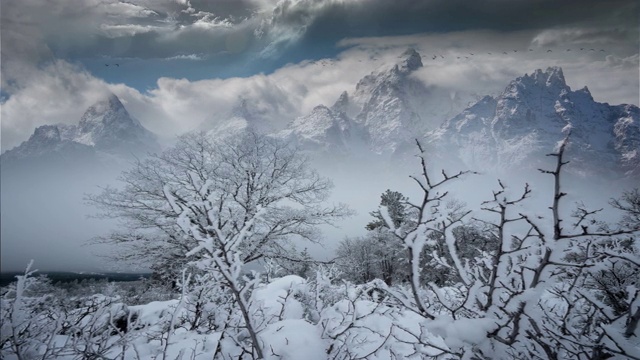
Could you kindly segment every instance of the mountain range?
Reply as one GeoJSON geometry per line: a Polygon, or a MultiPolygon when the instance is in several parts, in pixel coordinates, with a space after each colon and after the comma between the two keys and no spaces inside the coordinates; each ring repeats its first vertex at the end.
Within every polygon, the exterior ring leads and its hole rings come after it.
{"type": "Polygon", "coordinates": [[[428,88],[410,75],[422,66],[420,55],[411,49],[403,54],[400,61],[385,70],[372,73],[361,80],[352,93],[344,92],[332,107],[318,105],[309,115],[293,120],[287,128],[276,135],[293,141],[312,151],[323,150],[347,154],[359,148],[381,155],[391,155],[392,159],[415,154],[415,139],[420,140],[432,158],[447,162],[455,162],[468,168],[486,171],[537,169],[544,164],[545,155],[554,151],[561,140],[570,133],[570,144],[566,155],[572,161],[569,171],[582,176],[588,175],[635,177],[640,175],[640,109],[634,105],[613,105],[594,101],[587,87],[574,91],[567,85],[561,67],[552,67],[519,77],[510,82],[499,96],[485,96],[454,116],[447,116],[445,109],[454,107],[453,99],[443,98],[442,94],[428,88]],[[429,97],[438,94],[435,100],[429,97]]]}
{"type": "MultiPolygon", "coordinates": [[[[280,130],[256,120],[249,103],[243,99],[225,121],[209,131],[213,136],[226,136],[248,130],[261,132],[296,143],[307,152],[331,156],[361,153],[393,159],[415,153],[415,139],[420,140],[434,158],[459,162],[471,169],[498,170],[539,167],[545,154],[552,152],[560,141],[570,132],[571,144],[567,153],[573,163],[572,171],[583,176],[609,174],[630,177],[640,176],[640,111],[636,105],[612,105],[595,101],[586,87],[574,91],[567,85],[561,67],[552,67],[519,77],[508,83],[501,95],[482,97],[459,113],[452,113],[452,109],[460,108],[465,99],[426,85],[413,75],[423,66],[420,53],[408,48],[395,64],[375,71],[361,79],[352,91],[343,91],[332,106],[318,105],[309,114],[291,120],[286,128],[280,130]]],[[[77,125],[45,125],[37,128],[32,136],[19,146],[2,154],[2,163],[41,157],[94,156],[98,154],[121,155],[125,153],[140,153],[157,148],[155,137],[130,115],[117,97],[112,95],[87,109],[77,125]]]]}
{"type": "Polygon", "coordinates": [[[375,71],[361,79],[352,92],[343,92],[333,106],[329,107],[322,105],[315,107],[309,115],[298,118],[291,122],[287,128],[275,135],[312,148],[348,152],[363,148],[367,151],[381,155],[399,154],[409,150],[413,151],[413,141],[417,134],[423,134],[438,127],[447,116],[453,116],[451,110],[458,107],[463,100],[439,89],[428,86],[412,75],[423,66],[420,54],[413,49],[409,49],[400,56],[399,61],[387,68],[375,71]]]}

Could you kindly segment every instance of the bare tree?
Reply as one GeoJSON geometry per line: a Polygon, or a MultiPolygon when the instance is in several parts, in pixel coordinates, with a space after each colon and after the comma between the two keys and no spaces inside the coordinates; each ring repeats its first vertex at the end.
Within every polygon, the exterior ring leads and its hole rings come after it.
{"type": "MultiPolygon", "coordinates": [[[[407,296],[390,291],[393,296],[407,306],[411,307],[417,313],[429,319],[434,319],[436,315],[424,301],[422,285],[422,266],[425,247],[429,245],[435,245],[435,240],[439,237],[443,239],[453,238],[452,232],[455,225],[461,221],[469,212],[462,209],[458,202],[446,202],[448,191],[439,191],[445,185],[471,172],[463,170],[451,176],[443,170],[437,179],[429,172],[425,152],[420,143],[416,141],[419,152],[418,156],[421,168],[421,175],[411,177],[422,190],[422,195],[419,201],[415,203],[403,198],[401,199],[409,212],[415,213],[415,220],[401,223],[392,217],[397,211],[383,204],[378,212],[384,223],[396,239],[405,247],[410,270],[410,284],[412,300],[408,301],[407,296]]],[[[453,264],[447,264],[452,267],[464,267],[452,243],[448,245],[453,264]]],[[[468,281],[467,277],[462,277],[463,281],[468,281]]],[[[457,272],[464,275],[463,270],[457,272]]]]}
{"type": "Polygon", "coordinates": [[[443,173],[440,181],[432,181],[423,154],[420,158],[422,174],[414,179],[423,192],[422,201],[411,206],[419,213],[415,226],[409,229],[396,228],[390,211],[382,208],[380,212],[387,227],[404,243],[411,266],[411,296],[396,288],[385,289],[398,303],[425,318],[426,329],[445,338],[453,327],[482,329],[482,336],[466,336],[462,330],[461,337],[449,342],[451,354],[465,358],[505,358],[555,359],[559,358],[598,359],[614,356],[638,359],[639,351],[628,339],[634,333],[640,318],[640,295],[636,281],[639,261],[635,235],[633,193],[626,193],[626,197],[612,204],[626,213],[620,228],[613,228],[595,219],[600,210],[592,211],[581,205],[573,214],[574,219],[570,224],[562,205],[562,171],[567,162],[563,155],[569,140],[568,136],[550,156],[555,158],[554,170],[540,170],[553,176],[554,184],[549,217],[526,215],[521,206],[532,192],[528,184],[521,192],[513,192],[499,180],[499,189],[493,192],[493,198],[483,203],[483,209],[497,216],[497,220],[480,220],[494,233],[489,237],[494,246],[461,257],[461,236],[455,237],[454,226],[468,213],[445,202],[446,192],[436,193],[438,187],[464,174],[464,171],[452,176],[443,173]],[[451,271],[459,283],[444,287],[433,282],[425,283],[420,271],[421,263],[436,262],[451,271]],[[443,243],[442,251],[423,252],[425,248],[438,244],[438,240],[443,243]]]}
{"type": "Polygon", "coordinates": [[[637,187],[629,191],[625,191],[619,199],[612,199],[610,203],[613,207],[624,212],[624,214],[620,222],[621,226],[631,229],[640,229],[640,191],[637,187]]]}
{"type": "Polygon", "coordinates": [[[258,335],[252,326],[248,297],[257,279],[246,278],[245,264],[264,258],[295,257],[290,251],[292,241],[302,239],[318,241],[317,225],[330,223],[335,219],[348,215],[349,211],[344,205],[323,207],[331,188],[331,183],[309,168],[305,159],[293,148],[278,140],[248,132],[237,137],[214,141],[202,133],[191,134],[181,137],[175,147],[148,160],[138,162],[135,167],[123,174],[124,189],[107,188],[102,194],[88,198],[105,211],[103,215],[123,219],[128,231],[107,238],[112,242],[131,245],[142,252],[136,255],[157,260],[170,251],[178,262],[186,262],[203,270],[231,293],[242,313],[251,341],[251,353],[258,358],[264,357],[258,335]]]}

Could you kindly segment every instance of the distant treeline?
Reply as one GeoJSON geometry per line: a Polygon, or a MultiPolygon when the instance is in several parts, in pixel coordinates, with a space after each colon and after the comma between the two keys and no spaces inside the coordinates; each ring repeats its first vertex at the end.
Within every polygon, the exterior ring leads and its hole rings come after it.
{"type": "MultiPolygon", "coordinates": [[[[109,281],[120,282],[135,281],[141,278],[148,278],[152,275],[149,273],[84,273],[62,272],[38,272],[33,275],[36,276],[46,275],[53,283],[66,283],[85,280],[99,280],[106,279],[109,281]]],[[[0,274],[0,286],[6,286],[16,280],[16,275],[23,275],[23,272],[5,272],[0,274]]]]}

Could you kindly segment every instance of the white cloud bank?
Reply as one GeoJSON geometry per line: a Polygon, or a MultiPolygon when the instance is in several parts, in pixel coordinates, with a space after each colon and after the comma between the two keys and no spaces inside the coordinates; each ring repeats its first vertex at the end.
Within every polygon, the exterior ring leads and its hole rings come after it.
{"type": "Polygon", "coordinates": [[[308,113],[313,107],[320,104],[331,105],[343,90],[352,91],[358,80],[375,69],[390,65],[409,46],[415,47],[423,56],[424,67],[415,75],[429,85],[480,96],[500,93],[510,80],[539,68],[562,66],[569,85],[575,89],[588,86],[596,100],[613,104],[630,103],[638,105],[639,93],[639,54],[624,56],[616,54],[616,43],[610,43],[607,52],[581,51],[576,47],[570,51],[555,46],[552,53],[535,45],[540,36],[534,33],[514,33],[509,35],[493,32],[462,32],[441,35],[419,35],[400,37],[346,39],[338,45],[348,47],[335,58],[288,65],[268,75],[260,74],[243,78],[215,79],[191,81],[185,79],[159,78],[156,88],[143,93],[123,84],[108,84],[80,68],[59,59],[44,67],[34,67],[21,78],[20,84],[2,104],[2,149],[6,150],[27,139],[36,126],[54,123],[76,123],[87,107],[109,91],[118,95],[132,114],[151,130],[164,138],[170,138],[183,132],[212,125],[227,118],[240,99],[245,99],[251,108],[263,119],[272,123],[276,128],[281,127],[297,116],[308,113]]]}

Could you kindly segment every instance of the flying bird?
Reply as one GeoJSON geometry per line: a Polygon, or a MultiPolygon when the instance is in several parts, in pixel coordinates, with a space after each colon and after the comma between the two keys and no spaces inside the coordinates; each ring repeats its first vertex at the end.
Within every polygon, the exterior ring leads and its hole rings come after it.
{"type": "Polygon", "coordinates": [[[472,56],[475,54],[472,53],[468,53],[472,56]]]}
{"type": "Polygon", "coordinates": [[[605,52],[605,50],[603,49],[599,50],[602,52],[605,52]]]}
{"type": "Polygon", "coordinates": [[[570,49],[565,50],[568,52],[569,52],[572,50],[570,49]]]}
{"type": "Polygon", "coordinates": [[[440,57],[444,59],[444,56],[440,55],[440,57]]]}
{"type": "Polygon", "coordinates": [[[517,50],[513,50],[514,53],[518,51],[517,50]]]}
{"type": "Polygon", "coordinates": [[[487,53],[490,55],[492,55],[492,53],[490,52],[487,53]]]}
{"type": "Polygon", "coordinates": [[[583,49],[585,48],[580,48],[581,51],[585,50],[583,49]]]}
{"type": "Polygon", "coordinates": [[[119,67],[119,64],[116,63],[115,66],[118,67],[119,67]]]}
{"type": "Polygon", "coordinates": [[[529,49],[529,51],[533,51],[533,49],[529,49]]]}
{"type": "Polygon", "coordinates": [[[107,67],[110,65],[106,64],[104,65],[107,67]]]}
{"type": "Polygon", "coordinates": [[[553,50],[549,49],[548,48],[547,53],[552,52],[552,51],[553,50]]]}
{"type": "Polygon", "coordinates": [[[503,52],[503,54],[507,55],[507,52],[503,52]]]}

